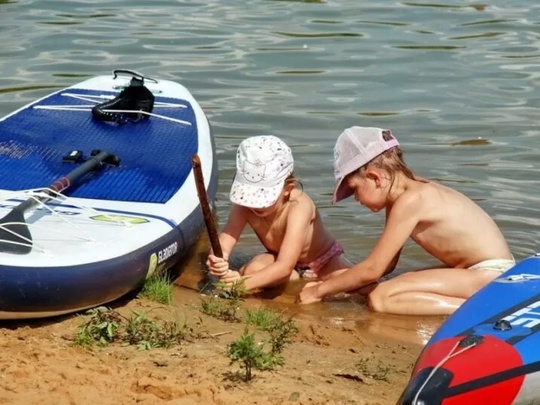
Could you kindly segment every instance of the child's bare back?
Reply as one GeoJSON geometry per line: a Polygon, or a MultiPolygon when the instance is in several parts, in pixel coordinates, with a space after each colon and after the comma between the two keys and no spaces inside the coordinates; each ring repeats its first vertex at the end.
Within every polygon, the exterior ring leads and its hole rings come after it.
{"type": "Polygon", "coordinates": [[[456,268],[468,268],[483,261],[495,258],[502,259],[509,259],[513,258],[504,237],[493,220],[487,213],[465,196],[457,191],[435,182],[413,182],[410,187],[399,199],[410,197],[410,210],[416,210],[419,216],[419,220],[410,237],[428,252],[448,266],[456,268]],[[453,235],[449,239],[446,235],[453,235]]]}

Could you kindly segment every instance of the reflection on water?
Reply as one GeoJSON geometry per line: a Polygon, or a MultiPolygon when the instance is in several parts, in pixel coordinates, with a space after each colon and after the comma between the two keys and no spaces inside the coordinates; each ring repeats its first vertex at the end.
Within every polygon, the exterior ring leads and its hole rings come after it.
{"type": "MultiPolygon", "coordinates": [[[[162,1],[76,0],[72,1],[0,0],[1,19],[0,32],[5,40],[0,50],[3,71],[0,77],[0,115],[4,115],[29,102],[87,77],[124,67],[158,77],[180,81],[190,89],[206,111],[215,133],[220,172],[217,200],[218,214],[223,224],[230,206],[228,194],[235,168],[235,150],[241,140],[247,136],[272,133],[279,136],[292,147],[295,158],[295,170],[307,192],[319,207],[323,220],[344,246],[351,261],[361,260],[375,244],[383,226],[384,216],[371,213],[351,200],[330,205],[333,187],[332,150],[336,138],[344,128],[352,125],[379,126],[392,129],[403,145],[406,161],[420,175],[450,185],[470,196],[495,218],[509,242],[515,257],[520,259],[535,252],[539,247],[540,207],[537,147],[540,132],[538,128],[540,44],[538,40],[540,5],[536,0],[500,2],[489,4],[457,4],[451,1],[363,2],[357,0],[283,1],[162,1]]],[[[430,331],[431,324],[397,320],[368,314],[361,303],[326,303],[312,309],[297,309],[301,313],[353,320],[359,326],[379,330],[385,326],[430,331]]],[[[398,271],[426,266],[431,259],[411,243],[404,248],[398,271]]],[[[241,255],[254,255],[260,248],[255,235],[244,234],[238,249],[241,255]]],[[[197,269],[188,267],[185,274],[197,274],[197,269]]],[[[268,305],[279,305],[279,300],[272,300],[268,305]]],[[[291,310],[299,307],[284,303],[291,310]]]]}
{"type": "Polygon", "coordinates": [[[367,330],[374,335],[387,337],[392,339],[405,341],[408,343],[424,346],[446,318],[442,317],[427,317],[395,316],[382,314],[366,313],[364,319],[359,319],[356,323],[358,328],[367,330]]]}

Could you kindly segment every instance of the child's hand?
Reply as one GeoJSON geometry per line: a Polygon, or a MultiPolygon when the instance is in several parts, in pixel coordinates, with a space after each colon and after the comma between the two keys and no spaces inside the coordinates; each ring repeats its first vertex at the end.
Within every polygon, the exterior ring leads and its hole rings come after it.
{"type": "Polygon", "coordinates": [[[237,281],[239,281],[242,277],[238,271],[236,271],[228,270],[220,279],[220,281],[224,283],[231,284],[237,281]]]}
{"type": "Polygon", "coordinates": [[[211,253],[208,257],[206,264],[211,274],[220,278],[226,275],[229,270],[229,264],[227,260],[223,258],[220,258],[212,254],[211,253]]]}
{"type": "Polygon", "coordinates": [[[323,299],[317,295],[318,285],[322,283],[322,281],[318,281],[316,282],[309,282],[305,285],[297,298],[296,302],[302,304],[310,304],[319,302],[323,299]]]}

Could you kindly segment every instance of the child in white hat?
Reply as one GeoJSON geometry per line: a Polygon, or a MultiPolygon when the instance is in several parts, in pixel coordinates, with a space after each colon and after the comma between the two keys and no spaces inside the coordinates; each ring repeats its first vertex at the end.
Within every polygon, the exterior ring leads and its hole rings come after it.
{"type": "Polygon", "coordinates": [[[336,141],[334,167],[336,183],[333,199],[334,203],[353,195],[358,202],[374,212],[385,210],[386,214],[385,228],[377,244],[367,258],[328,281],[306,284],[299,297],[299,301],[306,304],[320,301],[323,297],[342,292],[348,292],[371,285],[372,290],[369,294],[369,305],[374,311],[398,314],[451,314],[469,297],[489,282],[514,265],[515,261],[499,228],[490,216],[469,198],[459,192],[435,182],[419,178],[405,165],[399,143],[389,130],[378,128],[352,127],[345,130],[336,141]],[[394,270],[402,248],[409,237],[441,262],[440,266],[427,270],[404,273],[390,280],[378,283],[380,278],[394,270]]]}
{"type": "Polygon", "coordinates": [[[350,262],[345,258],[343,248],[325,228],[314,203],[304,191],[296,188],[298,182],[293,173],[294,164],[291,149],[280,139],[271,135],[249,137],[241,142],[237,151],[237,172],[230,193],[231,207],[227,223],[219,236],[224,258],[219,258],[210,253],[206,262],[210,272],[224,282],[233,282],[240,279],[244,279],[244,286],[249,290],[279,285],[299,276],[294,269],[305,273],[312,278],[326,279],[341,269],[350,267],[350,262]],[[256,256],[237,272],[229,269],[228,259],[247,224],[251,227],[267,251],[256,256]]]}

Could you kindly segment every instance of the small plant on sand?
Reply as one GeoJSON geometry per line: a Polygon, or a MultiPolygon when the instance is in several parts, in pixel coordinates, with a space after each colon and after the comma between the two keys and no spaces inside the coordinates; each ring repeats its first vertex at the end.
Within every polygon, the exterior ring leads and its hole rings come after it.
{"type": "Polygon", "coordinates": [[[375,380],[389,382],[388,374],[393,371],[392,367],[384,365],[379,361],[375,366],[369,357],[363,357],[356,363],[356,367],[363,376],[371,378],[375,380]]]}
{"type": "Polygon", "coordinates": [[[149,319],[146,314],[133,311],[129,319],[108,307],[99,307],[86,312],[92,316],[78,328],[73,344],[88,347],[95,345],[102,346],[115,342],[123,342],[129,345],[135,345],[140,349],[149,349],[157,347],[168,348],[185,340],[193,332],[186,322],[170,321],[164,320],[160,322],[149,319]]]}
{"type": "Polygon", "coordinates": [[[277,354],[281,353],[285,345],[286,345],[292,342],[292,338],[298,331],[298,327],[291,317],[285,320],[276,312],[264,308],[260,308],[254,311],[246,310],[245,317],[246,323],[255,325],[259,329],[268,332],[269,336],[269,341],[272,347],[272,353],[277,354]]]}
{"type": "Polygon", "coordinates": [[[164,321],[160,324],[148,318],[146,314],[133,311],[131,315],[127,320],[127,323],[123,337],[123,341],[129,344],[135,345],[140,349],[149,349],[157,347],[168,348],[185,340],[190,331],[186,323],[182,324],[175,321],[164,321]]]}
{"type": "Polygon", "coordinates": [[[246,324],[250,324],[255,326],[261,330],[267,330],[272,327],[270,326],[275,324],[279,318],[279,314],[274,311],[264,308],[260,308],[253,310],[247,309],[244,314],[244,320],[246,324]]]}
{"type": "Polygon", "coordinates": [[[138,295],[141,297],[166,305],[170,304],[172,297],[172,291],[173,287],[170,281],[168,274],[164,273],[161,273],[154,275],[147,279],[142,289],[138,295]]]}
{"type": "Polygon", "coordinates": [[[244,301],[244,296],[249,293],[245,286],[245,280],[240,280],[234,282],[230,284],[220,282],[216,284],[216,288],[219,296],[222,298],[226,299],[239,303],[244,301]]]}
{"type": "Polygon", "coordinates": [[[268,331],[270,338],[269,340],[272,347],[272,353],[276,354],[281,353],[285,345],[292,343],[292,337],[298,332],[298,328],[295,322],[290,318],[286,320],[279,319],[268,331]]]}
{"type": "Polygon", "coordinates": [[[263,370],[269,370],[284,364],[284,359],[282,355],[283,348],[288,344],[292,342],[292,337],[298,332],[298,328],[292,319],[283,320],[279,314],[273,311],[262,308],[254,311],[247,310],[244,318],[247,324],[255,325],[257,329],[268,334],[268,338],[258,344],[255,340],[255,333],[249,333],[247,327],[242,335],[228,347],[227,354],[231,360],[231,363],[239,362],[243,365],[244,373],[244,381],[250,381],[252,377],[252,369],[263,370]],[[270,349],[266,351],[265,342],[270,344],[270,349]]]}
{"type": "Polygon", "coordinates": [[[247,382],[253,378],[252,369],[263,370],[273,369],[276,358],[269,352],[265,351],[263,343],[257,343],[255,339],[255,333],[249,333],[247,327],[242,335],[228,347],[227,354],[231,360],[231,364],[239,361],[243,367],[243,380],[247,382]]]}
{"type": "Polygon", "coordinates": [[[240,320],[237,315],[237,312],[240,308],[241,304],[244,300],[244,295],[248,292],[244,286],[243,280],[238,282],[235,282],[230,285],[223,283],[217,283],[215,289],[216,294],[208,298],[203,299],[200,306],[200,311],[205,314],[227,322],[239,322],[240,320]]]}
{"type": "Polygon", "coordinates": [[[99,346],[104,346],[118,339],[120,333],[119,329],[121,325],[122,318],[120,314],[107,307],[102,306],[89,310],[87,313],[91,316],[89,320],[81,325],[75,337],[74,342],[75,344],[88,347],[96,344],[99,346]]]}

